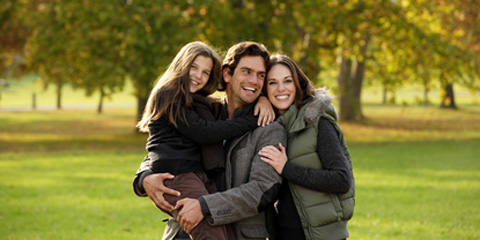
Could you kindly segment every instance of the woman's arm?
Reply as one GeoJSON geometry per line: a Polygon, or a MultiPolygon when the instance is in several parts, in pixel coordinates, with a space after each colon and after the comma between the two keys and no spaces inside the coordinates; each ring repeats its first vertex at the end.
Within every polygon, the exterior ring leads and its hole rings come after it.
{"type": "Polygon", "coordinates": [[[297,184],[317,191],[335,193],[345,193],[349,190],[351,182],[351,177],[346,158],[343,153],[338,136],[333,126],[328,120],[322,118],[319,120],[317,142],[317,153],[323,165],[323,169],[321,170],[310,169],[287,163],[282,174],[285,178],[297,184]]]}
{"type": "Polygon", "coordinates": [[[275,120],[275,113],[271,103],[270,102],[267,97],[263,96],[260,96],[255,106],[254,115],[259,117],[257,125],[260,126],[264,127],[269,124],[275,120]]]}
{"type": "Polygon", "coordinates": [[[322,192],[339,193],[346,193],[350,187],[352,177],[349,170],[347,160],[343,153],[338,136],[333,126],[328,120],[321,118],[318,125],[317,148],[317,153],[322,163],[323,169],[320,170],[307,168],[295,165],[287,161],[286,153],[276,152],[271,147],[265,152],[260,153],[264,156],[263,160],[273,166],[287,180],[310,189],[322,192]]]}

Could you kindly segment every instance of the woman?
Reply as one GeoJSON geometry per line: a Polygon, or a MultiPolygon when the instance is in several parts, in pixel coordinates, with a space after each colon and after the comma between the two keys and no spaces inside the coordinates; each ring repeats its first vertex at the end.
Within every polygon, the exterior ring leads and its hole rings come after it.
{"type": "Polygon", "coordinates": [[[337,123],[337,114],[331,103],[332,97],[328,96],[324,89],[315,90],[311,82],[298,65],[285,55],[272,55],[271,60],[271,65],[264,88],[264,93],[269,99],[279,115],[278,121],[286,128],[288,135],[288,151],[280,145],[279,150],[273,146],[264,147],[259,153],[263,161],[271,165],[284,179],[276,205],[275,228],[275,239],[344,239],[349,237],[347,222],[353,215],[354,199],[354,180],[350,155],[341,130],[337,123]]]}

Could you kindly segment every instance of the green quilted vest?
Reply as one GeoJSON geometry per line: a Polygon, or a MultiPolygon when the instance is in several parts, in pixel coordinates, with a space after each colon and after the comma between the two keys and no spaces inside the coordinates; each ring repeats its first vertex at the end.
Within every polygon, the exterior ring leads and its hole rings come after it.
{"type": "MultiPolygon", "coordinates": [[[[343,239],[349,237],[347,222],[353,215],[355,189],[353,177],[352,182],[350,190],[345,194],[333,194],[311,190],[293,183],[289,182],[289,186],[307,239],[343,239]]],[[[286,129],[288,134],[288,143],[287,154],[290,161],[297,165],[314,169],[322,169],[322,165],[317,153],[317,145],[318,123],[320,117],[327,119],[332,123],[337,132],[346,157],[349,163],[350,169],[353,175],[351,159],[342,131],[337,123],[337,114],[333,105],[323,106],[322,109],[310,109],[307,111],[314,111],[314,117],[311,121],[305,120],[305,112],[313,101],[310,101],[299,110],[294,104],[289,108],[287,112],[278,119],[286,129]]]]}

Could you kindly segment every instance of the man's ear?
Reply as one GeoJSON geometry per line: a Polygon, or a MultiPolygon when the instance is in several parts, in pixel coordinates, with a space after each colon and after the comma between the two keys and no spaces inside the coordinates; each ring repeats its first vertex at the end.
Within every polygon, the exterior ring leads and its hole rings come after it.
{"type": "Polygon", "coordinates": [[[226,82],[230,82],[231,74],[230,75],[230,70],[227,66],[226,68],[224,68],[222,72],[224,81],[226,82]]]}

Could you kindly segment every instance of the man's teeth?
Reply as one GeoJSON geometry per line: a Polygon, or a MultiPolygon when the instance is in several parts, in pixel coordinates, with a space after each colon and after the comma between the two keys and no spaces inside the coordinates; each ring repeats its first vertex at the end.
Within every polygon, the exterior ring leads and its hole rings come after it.
{"type": "Polygon", "coordinates": [[[254,88],[244,87],[244,89],[250,91],[255,92],[256,90],[254,88]]]}

